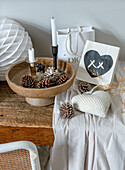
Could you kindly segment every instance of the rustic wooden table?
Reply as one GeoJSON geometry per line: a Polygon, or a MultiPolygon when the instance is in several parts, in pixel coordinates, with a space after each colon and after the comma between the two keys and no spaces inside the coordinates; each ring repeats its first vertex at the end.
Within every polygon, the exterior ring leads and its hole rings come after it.
{"type": "Polygon", "coordinates": [[[25,98],[13,92],[9,87],[6,82],[0,82],[0,143],[4,143],[16,141],[25,140],[31,141],[37,145],[49,145],[49,146],[53,145],[54,137],[52,127],[52,121],[53,105],[51,105],[47,107],[34,107],[25,102],[25,98]]]}

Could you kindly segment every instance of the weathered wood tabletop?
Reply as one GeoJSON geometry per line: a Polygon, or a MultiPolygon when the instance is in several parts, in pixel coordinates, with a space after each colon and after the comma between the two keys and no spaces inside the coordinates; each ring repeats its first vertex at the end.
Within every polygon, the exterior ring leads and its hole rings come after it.
{"type": "Polygon", "coordinates": [[[53,105],[52,105],[45,107],[36,107],[32,106],[27,103],[26,104],[25,98],[13,92],[9,87],[6,82],[0,82],[0,143],[12,142],[14,141],[27,140],[32,142],[36,144],[37,145],[53,145],[54,136],[53,134],[52,125],[52,121],[53,105]]]}

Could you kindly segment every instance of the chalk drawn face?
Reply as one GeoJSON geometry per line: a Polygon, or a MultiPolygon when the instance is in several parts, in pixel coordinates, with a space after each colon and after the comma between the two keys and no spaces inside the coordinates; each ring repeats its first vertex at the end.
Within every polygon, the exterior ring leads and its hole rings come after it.
{"type": "Polygon", "coordinates": [[[89,74],[92,78],[97,77],[103,75],[110,70],[113,64],[113,60],[111,56],[109,55],[104,55],[100,56],[98,52],[94,50],[91,50],[87,52],[86,53],[84,57],[84,61],[86,69],[89,74]]]}

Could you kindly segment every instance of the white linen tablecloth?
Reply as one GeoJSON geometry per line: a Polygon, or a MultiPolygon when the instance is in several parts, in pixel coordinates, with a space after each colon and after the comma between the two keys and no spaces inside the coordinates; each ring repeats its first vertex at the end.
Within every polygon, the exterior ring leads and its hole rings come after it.
{"type": "MultiPolygon", "coordinates": [[[[52,170],[119,170],[125,170],[125,114],[121,114],[121,104],[120,100],[118,96],[111,96],[111,106],[109,110],[108,114],[106,118],[102,118],[86,113],[85,114],[75,110],[75,116],[68,121],[59,117],[59,109],[62,103],[70,101],[72,88],[71,87],[68,91],[57,96],[56,95],[53,116],[53,128],[55,136],[55,139],[51,156],[51,166],[52,170]]],[[[117,70],[121,70],[124,75],[123,69],[125,62],[119,62],[117,70]]],[[[125,96],[123,94],[121,98],[125,100],[125,96]]],[[[74,95],[72,91],[72,96],[74,95]]]]}

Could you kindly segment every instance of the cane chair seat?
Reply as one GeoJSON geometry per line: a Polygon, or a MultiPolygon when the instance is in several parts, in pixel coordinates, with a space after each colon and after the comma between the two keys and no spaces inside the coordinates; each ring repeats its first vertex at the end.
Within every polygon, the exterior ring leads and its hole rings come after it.
{"type": "Polygon", "coordinates": [[[31,165],[29,151],[24,149],[20,149],[18,150],[13,151],[2,153],[0,153],[0,169],[3,170],[19,170],[17,169],[22,170],[32,170],[31,165]]]}
{"type": "Polygon", "coordinates": [[[3,144],[0,144],[0,170],[41,170],[40,165],[38,152],[36,147],[33,143],[26,141],[18,141],[20,142],[15,142],[3,144]]]}

